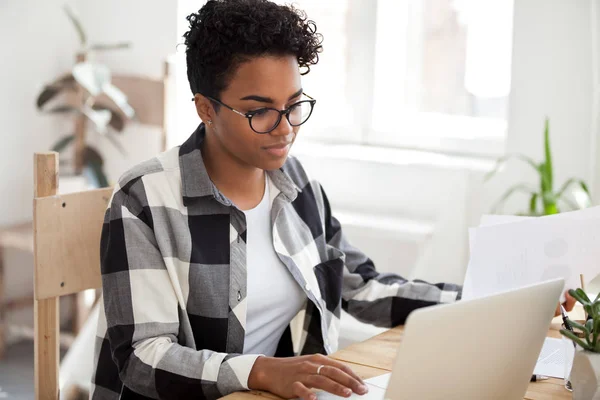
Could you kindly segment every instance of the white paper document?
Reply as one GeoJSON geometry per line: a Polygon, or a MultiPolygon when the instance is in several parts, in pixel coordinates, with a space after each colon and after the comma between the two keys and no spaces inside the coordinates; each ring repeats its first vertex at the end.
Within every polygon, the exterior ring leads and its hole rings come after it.
{"type": "Polygon", "coordinates": [[[563,339],[550,338],[546,338],[533,373],[545,376],[559,378],[564,378],[566,370],[565,363],[573,358],[574,354],[574,346],[572,346],[570,341],[566,343],[563,339]]]}
{"type": "Polygon", "coordinates": [[[575,288],[580,286],[579,275],[583,273],[587,283],[600,273],[600,245],[600,206],[588,209],[551,216],[534,218],[520,218],[512,216],[489,216],[482,219],[483,226],[469,229],[470,260],[465,278],[463,293],[463,299],[476,298],[493,294],[556,278],[564,278],[567,288],[575,288]]]}

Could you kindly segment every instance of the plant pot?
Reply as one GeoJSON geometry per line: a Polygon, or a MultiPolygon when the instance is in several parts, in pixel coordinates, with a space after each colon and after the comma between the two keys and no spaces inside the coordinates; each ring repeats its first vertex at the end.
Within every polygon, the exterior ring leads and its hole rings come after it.
{"type": "Polygon", "coordinates": [[[570,375],[570,378],[573,389],[573,400],[600,400],[600,354],[582,350],[578,350],[575,355],[570,375]]]}

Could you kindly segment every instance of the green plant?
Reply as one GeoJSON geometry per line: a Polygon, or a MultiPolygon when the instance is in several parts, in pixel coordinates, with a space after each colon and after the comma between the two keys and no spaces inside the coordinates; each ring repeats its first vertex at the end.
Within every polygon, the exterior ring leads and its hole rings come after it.
{"type": "Polygon", "coordinates": [[[118,88],[111,84],[111,74],[106,66],[88,61],[89,55],[96,52],[130,47],[128,43],[102,44],[89,44],[86,33],[81,22],[69,7],[63,7],[79,38],[80,46],[76,56],[76,62],[71,71],[45,86],[39,95],[36,102],[38,110],[51,114],[71,115],[74,119],[74,131],[61,138],[52,146],[52,150],[61,153],[61,164],[64,165],[71,161],[75,173],[87,175],[92,186],[103,187],[110,185],[103,169],[104,161],[99,151],[85,141],[88,130],[92,130],[111,142],[123,156],[128,155],[114,134],[122,132],[128,120],[134,118],[135,114],[126,97],[118,88]],[[68,161],[62,153],[73,144],[73,159],[68,161]],[[58,97],[62,100],[59,104],[55,104],[58,97]],[[93,129],[88,129],[89,122],[93,129]]]}
{"type": "Polygon", "coordinates": [[[583,305],[584,309],[589,317],[584,326],[574,321],[570,320],[572,327],[582,332],[583,334],[583,338],[578,337],[575,333],[565,329],[561,329],[560,333],[568,338],[585,350],[596,353],[600,353],[600,294],[598,294],[593,303],[582,289],[569,290],[570,295],[583,305]]]}
{"type": "Polygon", "coordinates": [[[485,176],[486,181],[496,174],[505,163],[510,159],[515,158],[528,164],[539,174],[539,188],[534,188],[524,183],[517,184],[508,189],[494,206],[492,211],[496,212],[514,193],[521,192],[525,193],[529,195],[529,203],[528,212],[523,214],[534,216],[556,214],[560,212],[559,201],[565,204],[572,210],[588,207],[591,203],[591,197],[587,185],[583,180],[576,178],[570,178],[562,185],[558,191],[554,191],[554,173],[553,168],[549,134],[549,122],[546,117],[544,132],[544,160],[539,163],[524,155],[520,154],[514,154],[499,158],[494,169],[485,176]],[[576,204],[567,196],[573,185],[577,185],[582,189],[583,199],[576,199],[576,204]],[[541,211],[538,211],[538,206],[541,202],[541,211]]]}

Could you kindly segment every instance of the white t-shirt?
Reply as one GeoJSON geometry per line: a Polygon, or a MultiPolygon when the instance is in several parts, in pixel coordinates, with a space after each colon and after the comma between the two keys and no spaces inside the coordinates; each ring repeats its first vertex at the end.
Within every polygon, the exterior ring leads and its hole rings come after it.
{"type": "Polygon", "coordinates": [[[271,219],[271,205],[269,193],[269,184],[267,175],[265,193],[262,200],[255,208],[244,212],[247,224],[247,243],[246,247],[247,259],[247,310],[244,354],[262,354],[266,356],[273,356],[276,351],[280,338],[292,319],[303,307],[307,298],[301,287],[294,279],[291,273],[278,257],[274,249],[273,242],[271,219]]]}

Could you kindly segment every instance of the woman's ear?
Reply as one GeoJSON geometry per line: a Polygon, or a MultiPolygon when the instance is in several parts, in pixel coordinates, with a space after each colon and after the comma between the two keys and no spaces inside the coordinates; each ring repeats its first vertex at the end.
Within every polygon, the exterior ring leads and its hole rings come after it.
{"type": "Polygon", "coordinates": [[[214,119],[214,114],[215,112],[212,104],[210,100],[200,94],[195,94],[194,99],[195,104],[198,116],[200,117],[202,121],[206,124],[214,119]]]}

